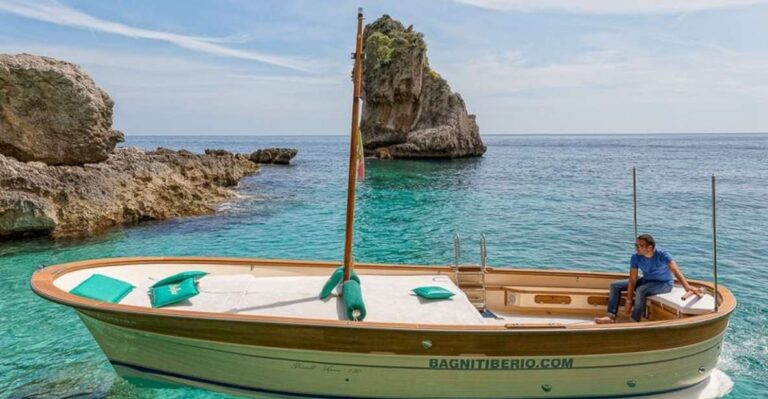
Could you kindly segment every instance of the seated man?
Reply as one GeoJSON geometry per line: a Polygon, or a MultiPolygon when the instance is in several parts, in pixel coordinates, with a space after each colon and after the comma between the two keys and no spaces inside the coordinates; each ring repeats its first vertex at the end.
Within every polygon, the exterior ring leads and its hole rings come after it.
{"type": "Polygon", "coordinates": [[[618,311],[621,292],[626,291],[628,296],[625,305],[625,313],[632,321],[639,322],[644,312],[647,296],[666,293],[672,290],[674,281],[673,274],[686,290],[686,296],[693,294],[699,296],[703,295],[701,289],[693,287],[686,280],[675,261],[667,251],[660,249],[656,249],[653,237],[647,234],[638,236],[635,244],[636,254],[632,255],[630,262],[630,275],[628,280],[619,280],[611,283],[608,303],[607,316],[594,319],[596,323],[603,324],[615,322],[618,311]],[[642,270],[643,276],[638,279],[638,269],[642,270]]]}

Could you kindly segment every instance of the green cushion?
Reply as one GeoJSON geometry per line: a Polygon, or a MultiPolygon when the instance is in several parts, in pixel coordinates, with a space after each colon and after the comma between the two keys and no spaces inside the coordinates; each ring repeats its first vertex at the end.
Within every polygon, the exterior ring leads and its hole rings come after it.
{"type": "Polygon", "coordinates": [[[351,279],[342,284],[342,295],[348,319],[353,320],[362,321],[366,316],[366,309],[364,304],[360,284],[356,281],[351,279]]]}
{"type": "Polygon", "coordinates": [[[150,292],[152,307],[157,308],[176,303],[195,296],[199,293],[194,278],[190,277],[178,283],[174,283],[157,287],[151,288],[150,292]]]}
{"type": "Polygon", "coordinates": [[[129,293],[133,290],[134,286],[126,282],[103,275],[99,274],[94,274],[87,279],[79,284],[69,292],[72,294],[87,298],[110,303],[117,303],[129,293]]]}
{"type": "Polygon", "coordinates": [[[422,286],[424,287],[419,287],[412,290],[415,293],[420,297],[428,299],[446,299],[451,297],[455,295],[455,293],[442,287],[434,286],[422,286]]]}
{"type": "Polygon", "coordinates": [[[188,278],[193,278],[196,280],[198,280],[209,273],[201,271],[186,271],[184,272],[178,273],[168,277],[164,278],[157,282],[152,285],[151,288],[157,287],[170,284],[177,284],[188,278]]]}
{"type": "MultiPolygon", "coordinates": [[[[320,299],[324,299],[328,297],[336,286],[340,283],[343,277],[344,270],[343,266],[337,268],[326,282],[321,291],[320,296],[319,294],[320,299]]],[[[350,280],[356,281],[360,284],[360,279],[353,269],[351,273],[350,280]]]]}

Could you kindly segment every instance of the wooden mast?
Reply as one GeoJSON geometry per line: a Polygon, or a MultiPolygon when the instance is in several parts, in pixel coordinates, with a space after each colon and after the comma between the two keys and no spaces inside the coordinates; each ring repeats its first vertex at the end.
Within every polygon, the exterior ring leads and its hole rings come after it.
{"type": "Polygon", "coordinates": [[[346,214],[345,240],[344,263],[344,270],[343,281],[349,280],[353,266],[352,252],[355,196],[356,174],[358,137],[357,130],[359,127],[359,107],[361,88],[361,80],[362,38],[362,31],[363,17],[362,8],[358,8],[358,14],[356,48],[354,56],[355,61],[354,68],[354,84],[350,147],[349,154],[348,188],[346,214]]]}

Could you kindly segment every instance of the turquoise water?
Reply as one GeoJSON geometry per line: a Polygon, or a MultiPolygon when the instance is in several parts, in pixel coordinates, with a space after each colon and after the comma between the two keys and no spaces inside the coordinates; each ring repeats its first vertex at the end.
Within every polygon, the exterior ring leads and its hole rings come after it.
{"type": "MultiPolygon", "coordinates": [[[[367,161],[367,177],[358,187],[354,254],[359,261],[403,263],[442,264],[452,262],[451,233],[457,231],[463,235],[464,262],[475,262],[479,259],[478,235],[487,234],[489,265],[625,272],[632,249],[632,205],[631,166],[638,167],[639,230],[653,234],[659,244],[674,255],[688,278],[711,279],[710,174],[718,176],[718,246],[720,281],[735,292],[740,305],[732,319],[719,367],[736,382],[730,398],[763,398],[768,387],[768,290],[764,289],[768,248],[768,135],[679,135],[671,136],[487,136],[488,153],[480,159],[441,161],[367,161]]],[[[300,153],[290,166],[265,166],[260,174],[245,178],[237,189],[240,198],[221,204],[218,214],[149,223],[108,232],[92,239],[73,241],[38,240],[0,243],[0,398],[153,398],[226,397],[205,391],[189,389],[154,389],[134,387],[117,377],[92,338],[70,309],[42,300],[29,291],[28,280],[37,265],[103,257],[159,255],[202,255],[339,260],[342,256],[348,143],[346,137],[128,137],[126,145],[150,148],[160,146],[201,152],[206,148],[222,148],[243,153],[269,146],[296,147],[300,153]]]]}

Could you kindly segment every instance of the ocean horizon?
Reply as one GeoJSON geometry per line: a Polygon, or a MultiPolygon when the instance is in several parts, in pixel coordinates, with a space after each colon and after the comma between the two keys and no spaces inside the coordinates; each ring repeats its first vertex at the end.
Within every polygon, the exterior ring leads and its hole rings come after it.
{"type": "MultiPolygon", "coordinates": [[[[437,265],[452,263],[452,233],[462,235],[463,262],[479,262],[479,234],[486,234],[489,266],[627,272],[633,248],[632,167],[637,168],[639,233],[649,233],[677,260],[688,279],[712,280],[711,175],[717,176],[718,281],[733,291],[739,304],[731,319],[718,367],[736,383],[728,399],[763,398],[768,387],[768,294],[763,285],[768,245],[768,133],[627,133],[619,134],[483,134],[488,150],[483,157],[446,160],[392,160],[366,159],[366,178],[358,183],[354,243],[356,261],[437,265]]],[[[325,260],[338,261],[343,255],[348,139],[346,135],[130,135],[120,144],[149,150],[161,147],[200,153],[209,148],[244,153],[267,147],[288,147],[300,150],[289,166],[264,165],[259,173],[244,178],[234,190],[237,196],[217,205],[215,214],[148,222],[116,228],[90,238],[59,240],[43,238],[0,242],[0,287],[5,291],[0,306],[0,321],[7,333],[0,335],[0,392],[8,398],[57,397],[128,398],[230,397],[197,389],[165,389],[132,385],[116,375],[99,347],[71,309],[40,299],[29,288],[29,277],[38,266],[105,257],[132,256],[222,256],[325,260]]]]}

